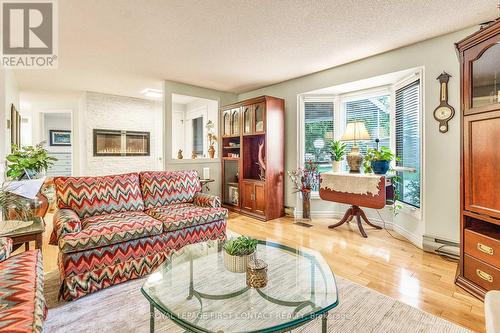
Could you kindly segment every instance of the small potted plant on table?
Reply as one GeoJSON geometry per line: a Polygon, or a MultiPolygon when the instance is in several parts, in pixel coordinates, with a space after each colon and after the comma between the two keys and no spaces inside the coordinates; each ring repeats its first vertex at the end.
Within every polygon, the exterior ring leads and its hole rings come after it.
{"type": "Polygon", "coordinates": [[[17,180],[38,178],[44,175],[47,170],[57,159],[48,155],[48,151],[43,146],[43,142],[33,146],[29,146],[19,147],[15,145],[12,145],[12,153],[7,156],[8,165],[7,176],[12,179],[17,180]]]}
{"type": "Polygon", "coordinates": [[[383,146],[378,150],[372,148],[368,149],[367,153],[364,159],[364,168],[365,173],[373,172],[373,173],[381,175],[385,175],[388,171],[390,167],[390,162],[395,158],[395,154],[387,147],[383,146]]]}
{"type": "Polygon", "coordinates": [[[346,145],[344,142],[340,141],[333,141],[331,144],[331,153],[330,151],[332,162],[332,168],[333,172],[340,172],[341,170],[341,164],[344,157],[346,153],[346,145]]]}
{"type": "Polygon", "coordinates": [[[231,272],[238,273],[242,273],[246,272],[247,267],[250,260],[255,259],[255,254],[258,242],[258,241],[249,237],[244,236],[240,236],[233,239],[228,240],[224,245],[224,265],[227,270],[231,272]]]}

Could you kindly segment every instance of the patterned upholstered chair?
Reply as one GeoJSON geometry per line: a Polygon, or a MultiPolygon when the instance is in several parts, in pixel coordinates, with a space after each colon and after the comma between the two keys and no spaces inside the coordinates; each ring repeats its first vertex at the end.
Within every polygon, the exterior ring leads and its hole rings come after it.
{"type": "Polygon", "coordinates": [[[14,256],[9,256],[12,249],[12,240],[8,238],[0,238],[0,332],[41,332],[47,311],[46,305],[43,293],[43,270],[41,252],[38,250],[27,251],[14,256]]]}
{"type": "Polygon", "coordinates": [[[196,171],[182,171],[166,172],[148,172],[99,177],[58,177],[54,178],[59,208],[54,217],[54,228],[51,238],[51,244],[57,244],[60,250],[59,261],[61,280],[60,296],[65,300],[72,300],[103,288],[148,274],[157,268],[168,256],[172,250],[178,249],[185,245],[209,239],[225,239],[227,210],[220,207],[220,201],[217,197],[201,193],[201,187],[196,171]]]}

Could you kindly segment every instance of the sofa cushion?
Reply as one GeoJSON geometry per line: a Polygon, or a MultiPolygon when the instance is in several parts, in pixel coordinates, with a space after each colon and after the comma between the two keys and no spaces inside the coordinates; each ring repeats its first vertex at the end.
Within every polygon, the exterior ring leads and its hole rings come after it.
{"type": "Polygon", "coordinates": [[[122,212],[110,214],[90,217],[82,220],[82,229],[79,233],[67,234],[59,239],[59,247],[63,253],[67,253],[91,249],[132,240],[144,237],[161,234],[163,229],[162,222],[157,220],[142,212],[122,212]]]}
{"type": "Polygon", "coordinates": [[[30,250],[14,256],[0,263],[0,332],[42,332],[43,326],[43,322],[46,316],[47,310],[43,292],[43,270],[42,259],[40,250],[30,250]]]}
{"type": "Polygon", "coordinates": [[[54,182],[58,200],[58,207],[64,209],[72,209],[80,218],[126,211],[137,211],[145,209],[140,188],[139,177],[138,173],[130,173],[130,174],[96,177],[58,177],[54,178],[54,182]]]}
{"type": "Polygon", "coordinates": [[[146,209],[163,206],[175,203],[187,203],[192,202],[195,194],[201,190],[201,186],[199,181],[197,172],[193,170],[189,171],[164,171],[142,172],[140,174],[140,179],[141,189],[145,206],[146,209]]]}
{"type": "Polygon", "coordinates": [[[228,212],[226,208],[202,207],[190,204],[189,205],[177,206],[175,205],[152,208],[146,211],[147,214],[163,222],[163,228],[164,232],[168,231],[172,231],[220,220],[227,218],[228,212]]]}

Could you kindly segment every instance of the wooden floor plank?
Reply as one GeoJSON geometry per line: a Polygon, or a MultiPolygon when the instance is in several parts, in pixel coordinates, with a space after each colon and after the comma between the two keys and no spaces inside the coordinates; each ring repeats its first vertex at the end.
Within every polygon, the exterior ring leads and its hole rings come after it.
{"type": "MultiPolygon", "coordinates": [[[[399,300],[405,303],[446,319],[475,331],[484,332],[484,313],[483,303],[465,292],[453,283],[457,264],[434,254],[424,252],[408,242],[393,238],[384,230],[367,229],[368,239],[362,238],[354,226],[344,226],[332,230],[326,227],[334,221],[330,219],[315,219],[310,223],[314,227],[308,228],[294,224],[292,218],[283,218],[267,222],[263,222],[247,217],[232,213],[228,222],[228,227],[231,231],[292,246],[302,246],[321,252],[333,270],[335,274],[399,300]]],[[[43,246],[44,268],[46,272],[57,269],[57,248],[48,244],[53,218],[49,215],[46,219],[47,225],[43,246]]],[[[394,232],[390,232],[396,237],[403,238],[394,232]]]]}

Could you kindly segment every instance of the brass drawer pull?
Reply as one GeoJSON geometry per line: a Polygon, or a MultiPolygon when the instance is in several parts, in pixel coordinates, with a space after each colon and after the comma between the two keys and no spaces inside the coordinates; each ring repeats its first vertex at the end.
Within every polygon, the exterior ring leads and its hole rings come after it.
{"type": "Polygon", "coordinates": [[[482,252],[493,256],[494,252],[493,248],[488,246],[481,243],[477,243],[477,249],[482,252]]]}
{"type": "Polygon", "coordinates": [[[491,283],[493,282],[493,276],[479,269],[476,269],[476,274],[482,279],[491,283]]]}

